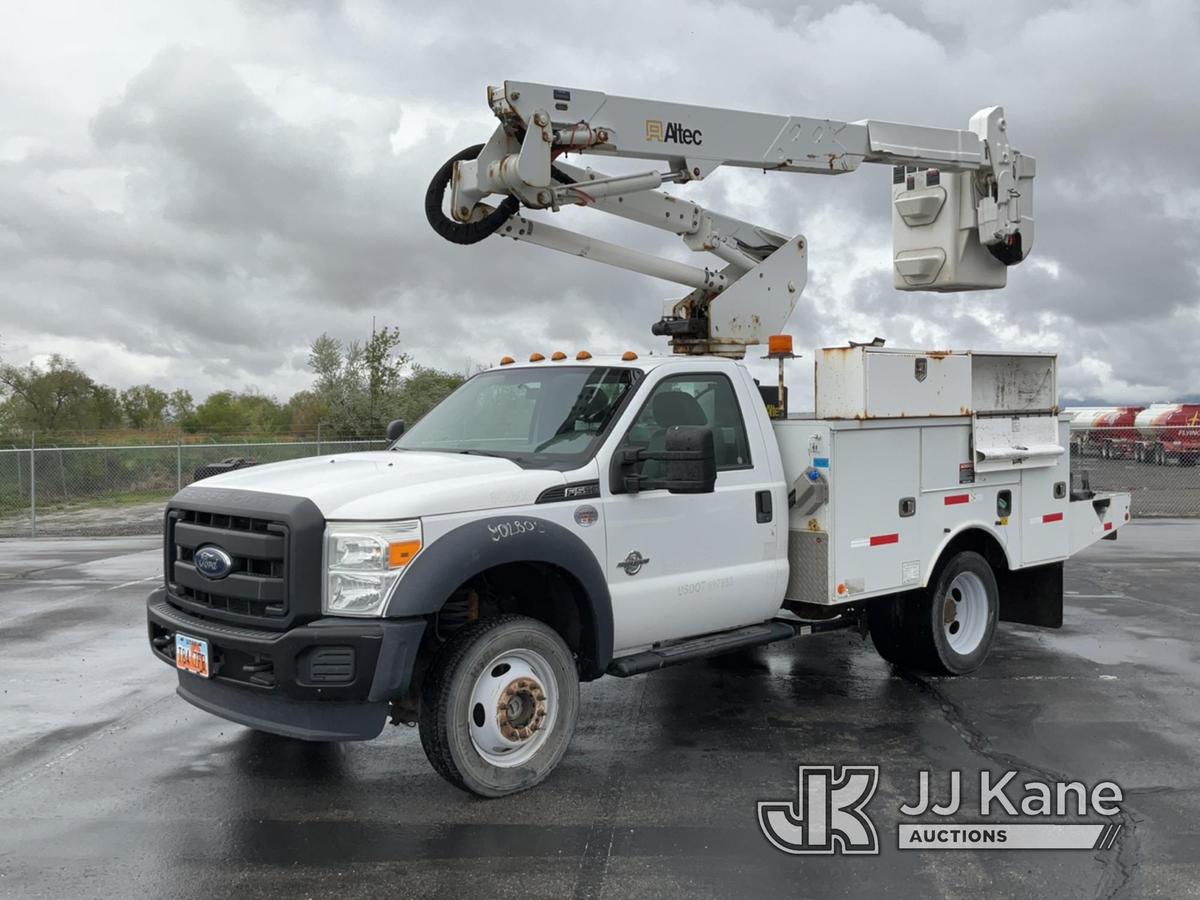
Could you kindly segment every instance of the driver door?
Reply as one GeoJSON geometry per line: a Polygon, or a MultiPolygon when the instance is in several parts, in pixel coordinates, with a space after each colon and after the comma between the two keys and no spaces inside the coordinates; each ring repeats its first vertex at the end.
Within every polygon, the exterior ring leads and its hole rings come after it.
{"type": "MultiPolygon", "coordinates": [[[[654,384],[615,447],[662,450],[667,428],[673,425],[704,425],[713,429],[718,471],[713,494],[672,494],[664,489],[614,494],[608,477],[600,478],[605,507],[608,582],[614,611],[614,649],[623,653],[650,643],[706,633],[765,619],[778,604],[776,535],[787,510],[776,510],[765,520],[756,494],[771,490],[766,451],[758,431],[747,431],[734,383],[722,372],[700,372],[668,375],[654,384]],[[758,617],[756,607],[769,609],[758,617]]],[[[663,464],[655,460],[638,464],[644,477],[663,477],[663,464]]],[[[600,470],[607,473],[611,455],[600,470]]]]}

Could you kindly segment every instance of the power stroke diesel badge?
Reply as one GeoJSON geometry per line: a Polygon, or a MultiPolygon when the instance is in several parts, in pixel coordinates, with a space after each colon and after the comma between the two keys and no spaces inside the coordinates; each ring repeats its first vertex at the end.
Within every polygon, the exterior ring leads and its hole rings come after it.
{"type": "Polygon", "coordinates": [[[642,567],[650,562],[650,559],[641,555],[638,551],[635,550],[630,552],[624,560],[616,565],[617,567],[623,569],[627,575],[632,576],[638,574],[642,567]]]}

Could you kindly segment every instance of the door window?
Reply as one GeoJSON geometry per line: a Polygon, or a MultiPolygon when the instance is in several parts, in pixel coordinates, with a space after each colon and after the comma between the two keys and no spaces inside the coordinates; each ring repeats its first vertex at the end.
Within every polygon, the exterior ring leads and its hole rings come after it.
{"type": "MultiPolygon", "coordinates": [[[[711,373],[697,373],[669,377],[657,384],[627,432],[623,446],[640,449],[665,450],[667,428],[678,425],[707,426],[712,429],[718,471],[743,468],[752,466],[747,435],[733,386],[726,375],[711,373]]],[[[660,461],[650,460],[640,463],[635,473],[647,479],[657,479],[665,476],[665,464],[660,461]]]]}

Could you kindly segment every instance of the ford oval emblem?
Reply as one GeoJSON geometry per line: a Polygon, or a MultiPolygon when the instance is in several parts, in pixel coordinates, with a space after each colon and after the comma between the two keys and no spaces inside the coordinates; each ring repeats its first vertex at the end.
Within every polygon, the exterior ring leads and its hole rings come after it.
{"type": "Polygon", "coordinates": [[[213,545],[206,545],[196,550],[192,560],[196,571],[202,576],[211,580],[216,580],[226,577],[233,569],[233,559],[225,550],[213,545]]]}

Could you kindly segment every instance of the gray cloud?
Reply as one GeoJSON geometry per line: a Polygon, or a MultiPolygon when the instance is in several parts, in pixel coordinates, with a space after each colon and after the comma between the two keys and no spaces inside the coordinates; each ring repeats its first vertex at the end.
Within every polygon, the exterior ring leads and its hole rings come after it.
{"type": "MultiPolygon", "coordinates": [[[[703,202],[810,240],[810,280],[790,325],[800,348],[883,334],[893,343],[1053,348],[1062,354],[1061,388],[1071,396],[1145,401],[1200,393],[1200,181],[1196,178],[1200,13],[1191,2],[1013,2],[987,11],[949,0],[905,0],[893,4],[667,1],[612,12],[561,6],[550,19],[532,7],[503,21],[466,17],[454,5],[268,4],[124,7],[71,25],[89,40],[63,41],[57,16],[31,11],[0,37],[0,349],[11,360],[62,350],[109,383],[183,384],[198,394],[251,384],[284,395],[306,384],[304,345],[320,331],[360,337],[373,317],[402,327],[407,349],[424,363],[456,369],[531,350],[659,346],[647,326],[681,289],[496,238],[472,249],[446,245],[428,230],[421,211],[425,183],[444,158],[492,129],[482,90],[505,77],[562,82],[616,93],[848,119],[870,117],[963,127],[976,108],[1003,102],[1018,146],[1039,158],[1037,241],[1031,261],[1011,272],[1007,291],[976,295],[907,295],[891,290],[886,170],[825,179],[724,171],[686,192],[703,202]],[[86,45],[113,48],[109,54],[63,49],[86,45]]],[[[677,246],[657,232],[576,216],[569,221],[646,250],[679,254],[677,246]]]]}

